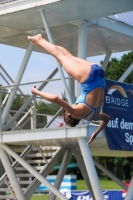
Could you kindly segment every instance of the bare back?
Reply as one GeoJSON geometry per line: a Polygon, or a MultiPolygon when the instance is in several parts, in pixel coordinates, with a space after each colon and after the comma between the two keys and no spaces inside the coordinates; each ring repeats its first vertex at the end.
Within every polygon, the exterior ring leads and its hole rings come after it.
{"type": "MultiPolygon", "coordinates": [[[[89,116],[84,119],[89,120],[92,118],[92,117],[94,113],[92,108],[90,107],[91,106],[94,108],[98,108],[102,106],[102,104],[104,97],[104,89],[100,87],[95,89],[89,93],[88,94],[86,97],[86,102],[87,104],[91,105],[89,106],[87,105],[83,103],[73,104],[72,107],[74,108],[75,112],[75,117],[80,118],[84,118],[89,112],[90,114],[89,116]]],[[[96,112],[94,117],[95,117],[100,113],[101,109],[98,109],[96,112]]]]}

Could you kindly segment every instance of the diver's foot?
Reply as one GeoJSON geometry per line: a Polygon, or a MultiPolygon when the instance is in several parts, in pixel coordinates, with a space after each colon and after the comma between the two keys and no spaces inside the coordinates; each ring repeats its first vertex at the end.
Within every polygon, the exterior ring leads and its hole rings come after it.
{"type": "Polygon", "coordinates": [[[39,41],[42,39],[42,35],[40,34],[39,34],[35,36],[28,36],[28,40],[30,40],[34,45],[38,45],[39,41]]]}

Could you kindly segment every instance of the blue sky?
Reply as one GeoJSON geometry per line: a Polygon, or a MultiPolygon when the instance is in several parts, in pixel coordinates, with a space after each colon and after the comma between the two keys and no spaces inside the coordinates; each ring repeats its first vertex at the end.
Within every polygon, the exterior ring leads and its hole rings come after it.
{"type": "MultiPolygon", "coordinates": [[[[33,52],[32,53],[25,71],[23,77],[21,81],[21,83],[24,83],[36,81],[45,80],[56,67],[56,59],[51,56],[46,54],[33,52]]],[[[11,77],[14,81],[15,80],[24,56],[25,54],[25,50],[23,49],[18,48],[0,44],[0,63],[8,73],[11,77]]],[[[105,56],[106,55],[101,55],[103,56],[97,56],[86,58],[90,61],[100,64],[100,61],[103,61],[105,56]]],[[[22,91],[26,94],[30,94],[31,87],[34,85],[28,85],[26,86],[21,87],[22,91]]],[[[124,53],[128,53],[129,52],[124,52],[122,53],[113,53],[111,57],[112,58],[114,57],[118,59],[121,59],[121,57],[124,53]]],[[[7,85],[3,79],[4,78],[0,77],[0,83],[4,86],[6,86],[7,85]]],[[[55,93],[55,87],[51,86],[51,91],[49,91],[55,93]]],[[[1,70],[0,70],[6,79],[11,83],[9,80],[1,70]]],[[[59,78],[59,72],[55,77],[55,78],[59,78]]],[[[60,84],[61,89],[62,88],[62,84],[60,84]]],[[[37,84],[38,86],[41,84],[37,84]]]]}

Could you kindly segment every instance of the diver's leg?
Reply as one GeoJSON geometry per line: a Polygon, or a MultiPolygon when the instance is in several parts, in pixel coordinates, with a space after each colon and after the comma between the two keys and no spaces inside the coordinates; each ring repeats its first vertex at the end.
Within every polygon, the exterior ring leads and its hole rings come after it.
{"type": "Polygon", "coordinates": [[[59,46],[57,46],[63,53],[63,54],[72,59],[80,63],[80,64],[87,65],[87,66],[90,65],[95,64],[87,60],[77,57],[73,56],[68,50],[63,47],[59,46]]]}
{"type": "Polygon", "coordinates": [[[68,74],[75,79],[81,83],[85,81],[89,75],[91,70],[91,65],[85,65],[76,61],[77,60],[72,59],[64,54],[58,47],[58,46],[52,44],[47,41],[44,38],[43,39],[41,34],[38,34],[38,35],[31,37],[29,35],[28,39],[34,43],[36,45],[38,45],[43,48],[57,59],[68,74]]]}

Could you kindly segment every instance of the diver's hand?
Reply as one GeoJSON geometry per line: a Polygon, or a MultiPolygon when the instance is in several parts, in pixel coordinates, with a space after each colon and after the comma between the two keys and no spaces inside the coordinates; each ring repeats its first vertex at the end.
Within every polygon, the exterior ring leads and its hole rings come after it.
{"type": "Polygon", "coordinates": [[[95,132],[93,133],[87,144],[87,145],[91,143],[96,137],[100,132],[101,131],[103,130],[109,121],[110,120],[110,116],[104,113],[99,113],[99,115],[94,119],[97,120],[102,120],[102,121],[95,132]]]}
{"type": "Polygon", "coordinates": [[[32,86],[31,93],[37,95],[38,89],[37,91],[36,86],[34,86],[33,88],[32,86]]]}
{"type": "Polygon", "coordinates": [[[94,132],[91,137],[87,143],[87,146],[89,144],[96,138],[97,134],[97,133],[94,132]]]}

